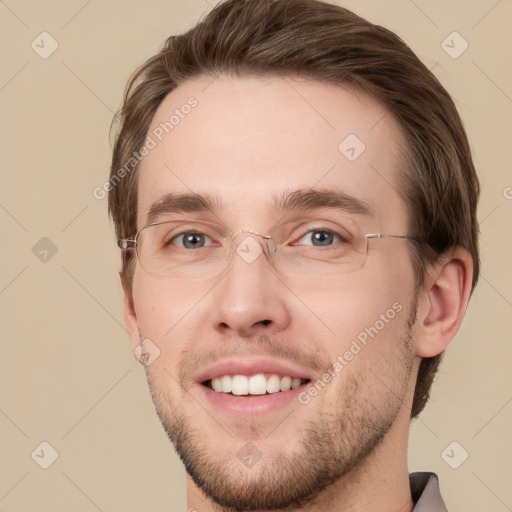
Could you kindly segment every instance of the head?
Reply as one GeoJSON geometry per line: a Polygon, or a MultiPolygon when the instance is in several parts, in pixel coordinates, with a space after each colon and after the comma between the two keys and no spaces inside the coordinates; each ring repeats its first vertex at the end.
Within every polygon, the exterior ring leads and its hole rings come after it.
{"type": "Polygon", "coordinates": [[[148,60],[130,79],[118,120],[111,172],[109,206],[118,238],[131,238],[148,223],[186,218],[225,225],[229,232],[252,229],[265,235],[283,220],[318,228],[338,219],[340,194],[344,194],[344,218],[361,232],[407,235],[409,239],[369,239],[366,259],[362,268],[321,278],[309,273],[280,273],[272,263],[265,241],[255,236],[265,255],[249,264],[235,251],[224,274],[197,279],[167,279],[149,274],[140,267],[133,250],[124,251],[121,274],[125,295],[125,317],[135,347],[148,338],[161,355],[145,368],[158,414],[196,484],[221,504],[246,510],[301,502],[361,464],[383,441],[399,418],[415,419],[424,408],[444,349],[457,331],[479,271],[476,210],[479,187],[463,125],[449,94],[402,40],[394,34],[338,6],[311,0],[221,2],[203,21],[187,33],[169,38],[160,53],[148,60]],[[251,416],[227,413],[211,404],[220,397],[203,385],[220,372],[231,376],[230,364],[249,373],[260,365],[269,366],[269,373],[302,377],[294,399],[271,413],[251,416]],[[245,449],[262,459],[251,469],[240,463],[245,449]],[[349,351],[354,357],[338,359],[349,351]]]}

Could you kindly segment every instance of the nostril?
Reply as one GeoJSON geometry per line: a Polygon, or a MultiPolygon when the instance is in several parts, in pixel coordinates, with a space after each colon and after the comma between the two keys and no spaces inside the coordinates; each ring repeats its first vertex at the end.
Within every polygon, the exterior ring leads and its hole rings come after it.
{"type": "Polygon", "coordinates": [[[271,320],[266,319],[266,320],[261,321],[262,324],[267,325],[272,322],[271,321],[271,320]]]}

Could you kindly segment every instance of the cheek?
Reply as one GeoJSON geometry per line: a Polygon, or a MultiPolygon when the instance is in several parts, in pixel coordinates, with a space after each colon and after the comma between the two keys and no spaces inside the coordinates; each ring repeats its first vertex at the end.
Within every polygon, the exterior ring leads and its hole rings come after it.
{"type": "Polygon", "coordinates": [[[348,288],[330,292],[328,298],[324,296],[324,305],[322,319],[335,333],[318,344],[332,365],[331,372],[335,375],[332,380],[333,386],[328,386],[323,400],[328,404],[335,404],[343,401],[348,408],[351,403],[362,405],[365,401],[368,407],[385,401],[394,402],[394,398],[403,396],[410,356],[404,342],[411,302],[405,297],[398,298],[397,294],[382,287],[367,288],[363,286],[353,287],[349,292],[348,288]]]}
{"type": "Polygon", "coordinates": [[[141,272],[136,272],[134,277],[133,290],[135,309],[139,326],[142,332],[160,337],[167,335],[179,325],[181,319],[185,319],[188,311],[193,312],[194,306],[199,304],[205,291],[203,283],[177,283],[169,279],[150,276],[141,272]]]}
{"type": "Polygon", "coordinates": [[[314,287],[308,286],[294,287],[294,290],[307,306],[307,311],[300,305],[302,313],[294,315],[297,322],[298,332],[308,333],[324,356],[333,363],[341,358],[344,366],[344,373],[357,372],[365,373],[373,366],[389,359],[390,354],[395,351],[405,332],[411,302],[413,298],[413,273],[406,247],[394,252],[391,245],[375,252],[373,258],[359,271],[314,287]]]}
{"type": "Polygon", "coordinates": [[[134,279],[133,294],[136,315],[140,333],[143,339],[149,339],[158,346],[160,353],[159,362],[169,369],[176,368],[182,352],[191,348],[189,343],[191,330],[197,317],[202,314],[202,307],[205,302],[203,297],[205,292],[204,286],[199,283],[189,285],[184,288],[183,284],[178,285],[169,280],[155,278],[137,273],[134,279]]]}

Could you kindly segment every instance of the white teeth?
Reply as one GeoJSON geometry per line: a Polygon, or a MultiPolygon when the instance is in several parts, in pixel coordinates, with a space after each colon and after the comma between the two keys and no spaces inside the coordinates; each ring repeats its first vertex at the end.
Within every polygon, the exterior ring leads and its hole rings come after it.
{"type": "Polygon", "coordinates": [[[245,395],[249,394],[249,381],[247,377],[242,375],[235,375],[232,379],[232,387],[231,391],[233,395],[245,395]]]}
{"type": "Polygon", "coordinates": [[[281,391],[287,391],[291,389],[291,378],[286,376],[282,378],[280,387],[281,391]]]}
{"type": "Polygon", "coordinates": [[[266,379],[264,374],[257,374],[249,378],[249,394],[254,395],[261,395],[266,394],[266,379]]]}
{"type": "Polygon", "coordinates": [[[232,380],[231,376],[227,375],[225,375],[220,379],[221,383],[221,387],[220,391],[227,393],[231,392],[232,388],[232,380]]]}
{"type": "Polygon", "coordinates": [[[274,374],[270,376],[267,380],[266,387],[266,391],[271,394],[276,393],[280,391],[280,380],[281,380],[279,376],[274,374]]]}
{"type": "Polygon", "coordinates": [[[301,383],[301,379],[299,378],[293,378],[291,382],[291,387],[292,389],[296,389],[296,388],[300,387],[301,383]]]}
{"type": "Polygon", "coordinates": [[[271,394],[283,391],[299,388],[303,381],[299,378],[292,378],[288,376],[281,377],[276,374],[271,374],[268,378],[262,373],[248,377],[244,375],[233,375],[235,376],[225,375],[211,380],[211,387],[215,392],[231,393],[238,396],[245,395],[263,395],[267,393],[271,394]]]}

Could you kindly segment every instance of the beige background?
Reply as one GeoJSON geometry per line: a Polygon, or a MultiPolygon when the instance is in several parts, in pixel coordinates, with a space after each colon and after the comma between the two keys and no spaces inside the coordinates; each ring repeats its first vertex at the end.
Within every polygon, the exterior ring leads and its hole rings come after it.
{"type": "MultiPolygon", "coordinates": [[[[91,192],[107,180],[110,155],[109,125],[131,71],[159,49],[167,35],[190,28],[211,6],[204,0],[103,1],[67,0],[6,0],[0,3],[1,62],[0,81],[2,184],[0,196],[1,250],[0,295],[2,345],[0,415],[1,445],[0,511],[117,511],[149,512],[185,511],[184,472],[156,416],[141,367],[134,360],[122,318],[120,287],[116,273],[117,255],[112,228],[106,217],[106,200],[96,200],[91,192]],[[45,60],[30,47],[42,31],[48,31],[60,46],[45,60]],[[51,452],[37,447],[46,440],[60,455],[47,470],[37,465],[51,452]],[[43,236],[51,240],[58,252],[53,254],[43,236]]],[[[483,189],[479,208],[483,270],[464,325],[449,350],[434,387],[432,401],[411,430],[410,469],[437,471],[449,511],[502,512],[512,507],[511,466],[512,391],[510,369],[512,354],[512,275],[510,271],[512,203],[512,69],[510,64],[512,8],[511,0],[391,0],[349,0],[340,3],[400,34],[451,92],[466,123],[483,189]],[[470,44],[458,59],[451,58],[440,45],[455,30],[470,44]],[[440,454],[455,440],[458,444],[447,460],[459,462],[465,449],[470,456],[457,470],[450,467],[440,454]]]]}

